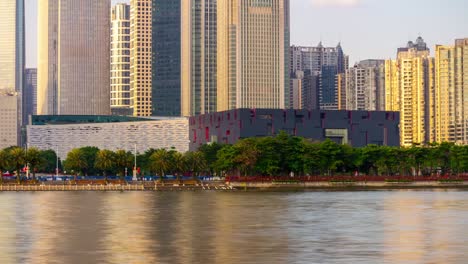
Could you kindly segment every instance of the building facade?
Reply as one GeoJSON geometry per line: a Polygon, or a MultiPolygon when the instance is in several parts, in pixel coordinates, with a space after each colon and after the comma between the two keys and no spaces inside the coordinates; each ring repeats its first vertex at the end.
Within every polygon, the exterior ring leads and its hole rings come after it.
{"type": "Polygon", "coordinates": [[[434,59],[429,56],[430,52],[422,38],[419,37],[416,43],[409,42],[407,47],[398,49],[397,61],[387,61],[385,70],[386,82],[386,111],[399,111],[401,115],[401,123],[400,128],[401,142],[403,146],[410,146],[414,144],[425,144],[430,142],[434,142],[435,135],[434,126],[434,104],[435,76],[434,59]]]}
{"type": "Polygon", "coordinates": [[[157,149],[163,148],[169,150],[173,148],[180,152],[187,152],[189,147],[188,130],[188,118],[163,119],[151,120],[152,119],[130,120],[113,119],[112,117],[92,116],[62,116],[60,117],[48,116],[33,117],[32,124],[27,126],[27,130],[28,146],[35,147],[42,150],[54,150],[62,160],[65,160],[67,155],[72,149],[90,146],[114,151],[122,149],[133,153],[136,147],[138,153],[143,153],[150,148],[157,149]]]}
{"type": "Polygon", "coordinates": [[[435,70],[436,74],[435,79],[434,103],[435,121],[435,142],[454,142],[460,144],[468,144],[467,138],[468,90],[468,81],[467,77],[468,71],[465,67],[468,67],[468,39],[460,39],[455,41],[455,45],[437,45],[435,57],[435,70]]]}
{"type": "Polygon", "coordinates": [[[212,112],[216,112],[217,104],[217,81],[216,76],[217,68],[217,0],[190,0],[181,2],[182,36],[181,42],[182,46],[181,68],[182,102],[182,116],[190,116],[212,112]]]}
{"type": "Polygon", "coordinates": [[[190,150],[195,150],[204,144],[216,142],[223,144],[233,144],[242,138],[274,136],[283,131],[291,135],[298,136],[317,141],[329,139],[342,144],[348,144],[355,147],[362,147],[370,144],[396,146],[400,146],[399,127],[399,112],[363,111],[291,110],[269,109],[238,109],[233,110],[197,116],[190,118],[190,150]]]}
{"type": "Polygon", "coordinates": [[[289,0],[251,1],[234,0],[232,1],[218,1],[217,8],[217,110],[221,111],[238,108],[252,107],[261,108],[284,108],[288,106],[289,80],[289,0]]]}
{"type": "Polygon", "coordinates": [[[22,108],[24,81],[25,55],[25,47],[24,0],[2,0],[0,3],[0,90],[0,118],[1,122],[0,129],[0,149],[20,144],[20,132],[22,121],[22,108]]]}
{"type": "Polygon", "coordinates": [[[37,69],[25,69],[25,79],[23,97],[23,125],[27,125],[30,116],[37,114],[37,69]]]}
{"type": "Polygon", "coordinates": [[[130,13],[130,98],[131,96],[130,107],[133,111],[133,116],[142,116],[147,117],[152,115],[152,28],[152,0],[131,0],[130,3],[131,8],[130,13]]]}
{"type": "Polygon", "coordinates": [[[38,0],[39,11],[38,24],[38,114],[58,114],[62,115],[71,114],[110,114],[110,14],[111,6],[109,0],[96,1],[92,0],[38,0]]]}
{"type": "Polygon", "coordinates": [[[131,108],[130,85],[130,53],[131,49],[130,44],[130,5],[121,3],[112,7],[111,20],[112,27],[111,30],[111,80],[110,78],[111,92],[110,100],[111,106],[111,111],[113,115],[133,115],[133,109],[131,108]]]}
{"type": "Polygon", "coordinates": [[[152,114],[155,116],[181,116],[181,1],[177,0],[152,0],[153,12],[152,37],[153,38],[152,47],[152,114]]]}
{"type": "Polygon", "coordinates": [[[358,63],[352,68],[346,69],[346,79],[345,83],[346,97],[346,104],[344,109],[351,110],[385,111],[385,60],[366,60],[358,63]]]}

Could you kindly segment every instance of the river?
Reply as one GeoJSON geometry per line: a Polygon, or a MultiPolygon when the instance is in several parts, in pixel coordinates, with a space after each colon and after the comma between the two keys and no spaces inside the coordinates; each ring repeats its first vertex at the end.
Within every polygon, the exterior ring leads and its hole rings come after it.
{"type": "Polygon", "coordinates": [[[203,263],[373,263],[466,263],[468,258],[468,191],[432,191],[326,192],[271,193],[265,192],[122,192],[58,192],[0,193],[0,263],[203,263]]]}

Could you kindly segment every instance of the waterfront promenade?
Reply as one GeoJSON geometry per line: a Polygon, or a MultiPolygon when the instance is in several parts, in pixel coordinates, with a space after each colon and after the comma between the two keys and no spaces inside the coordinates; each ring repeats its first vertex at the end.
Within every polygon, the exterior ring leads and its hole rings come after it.
{"type": "Polygon", "coordinates": [[[57,182],[34,184],[16,184],[12,183],[0,185],[0,192],[43,191],[149,191],[172,191],[176,192],[181,191],[285,191],[328,191],[374,190],[415,189],[464,189],[468,190],[468,181],[464,180],[442,180],[436,181],[432,180],[420,181],[341,181],[334,180],[326,181],[247,181],[237,180],[235,181],[188,181],[182,182],[172,181],[162,182],[156,181],[134,182],[129,183],[125,182],[104,183],[103,181],[88,181],[75,184],[63,182],[57,182]]]}

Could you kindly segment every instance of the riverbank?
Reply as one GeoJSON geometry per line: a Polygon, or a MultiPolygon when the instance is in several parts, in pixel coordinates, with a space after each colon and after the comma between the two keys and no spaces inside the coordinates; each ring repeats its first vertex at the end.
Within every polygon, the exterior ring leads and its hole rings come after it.
{"type": "Polygon", "coordinates": [[[358,182],[335,182],[225,182],[205,182],[194,184],[176,184],[170,183],[148,182],[128,184],[92,184],[82,185],[60,184],[22,185],[11,184],[7,185],[0,185],[0,192],[42,191],[172,191],[264,191],[361,191],[384,190],[413,189],[464,189],[468,190],[468,181],[426,181],[404,182],[384,182],[380,181],[358,182]]]}
{"type": "Polygon", "coordinates": [[[468,181],[425,181],[403,182],[367,181],[369,182],[335,181],[326,182],[320,181],[322,182],[232,182],[228,184],[235,189],[257,191],[283,191],[288,190],[293,191],[310,190],[308,191],[321,190],[342,191],[357,190],[384,190],[407,189],[468,189],[468,181]]]}

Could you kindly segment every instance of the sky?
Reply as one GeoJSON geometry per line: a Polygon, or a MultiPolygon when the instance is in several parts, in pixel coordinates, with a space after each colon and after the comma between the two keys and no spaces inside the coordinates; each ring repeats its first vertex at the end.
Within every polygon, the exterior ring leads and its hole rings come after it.
{"type": "MultiPolygon", "coordinates": [[[[455,39],[468,37],[468,17],[466,13],[467,0],[291,0],[291,45],[297,45],[316,46],[321,40],[325,46],[336,46],[340,41],[346,54],[350,56],[351,63],[367,59],[385,59],[394,58],[398,47],[405,46],[408,40],[415,40],[420,34],[425,40],[433,52],[435,44],[452,45],[455,39]]],[[[26,25],[27,67],[37,67],[37,0],[26,0],[26,25]]],[[[124,0],[114,0],[111,2],[129,2],[124,0]]]]}

